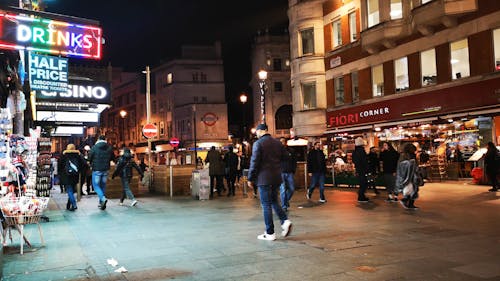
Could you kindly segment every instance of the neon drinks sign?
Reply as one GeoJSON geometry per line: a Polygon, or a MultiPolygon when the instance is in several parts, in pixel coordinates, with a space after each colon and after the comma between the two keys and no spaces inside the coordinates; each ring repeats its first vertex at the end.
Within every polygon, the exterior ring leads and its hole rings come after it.
{"type": "Polygon", "coordinates": [[[8,13],[0,10],[0,49],[4,49],[25,50],[50,54],[95,59],[101,59],[102,28],[95,26],[85,25],[40,18],[36,18],[8,13]]]}

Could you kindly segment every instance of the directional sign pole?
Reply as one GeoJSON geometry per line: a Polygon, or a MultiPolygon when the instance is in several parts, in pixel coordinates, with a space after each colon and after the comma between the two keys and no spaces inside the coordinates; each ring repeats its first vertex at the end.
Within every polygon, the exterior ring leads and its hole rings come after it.
{"type": "MultiPolygon", "coordinates": [[[[147,124],[150,124],[151,114],[151,106],[150,85],[150,67],[146,65],[146,104],[147,124]]],[[[152,145],[151,144],[151,138],[148,138],[148,166],[150,174],[152,175],[151,154],[152,145]]],[[[150,191],[154,189],[150,186],[148,187],[150,191]]],[[[151,179],[148,184],[152,185],[151,179]]]]}

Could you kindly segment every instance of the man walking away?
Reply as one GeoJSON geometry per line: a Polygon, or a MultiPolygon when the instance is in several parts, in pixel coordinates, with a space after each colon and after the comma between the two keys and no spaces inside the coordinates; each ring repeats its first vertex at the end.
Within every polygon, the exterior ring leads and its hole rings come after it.
{"type": "Polygon", "coordinates": [[[325,155],[321,149],[321,145],[320,142],[315,142],[313,149],[309,153],[307,157],[307,166],[308,172],[311,177],[311,184],[307,191],[306,195],[307,199],[311,199],[312,194],[317,184],[319,184],[320,196],[319,202],[323,203],[327,202],[324,193],[324,187],[326,167],[326,159],[325,155]]]}
{"type": "Polygon", "coordinates": [[[368,182],[368,188],[373,188],[375,194],[379,194],[379,192],[376,187],[376,181],[380,168],[379,169],[380,163],[379,157],[378,155],[375,147],[371,147],[368,156],[369,169],[367,178],[368,182]]]}
{"type": "Polygon", "coordinates": [[[221,153],[215,149],[215,146],[212,146],[210,150],[207,154],[205,161],[205,163],[209,163],[210,188],[210,198],[213,198],[214,186],[214,181],[216,181],[216,185],[215,187],[219,196],[221,195],[222,190],[224,186],[223,182],[224,168],[221,153]]]}
{"type": "Polygon", "coordinates": [[[383,178],[388,194],[387,202],[397,202],[397,194],[395,191],[396,172],[399,158],[399,153],[395,150],[393,146],[387,142],[383,143],[382,151],[380,154],[380,159],[382,163],[383,173],[383,178]]]}
{"type": "Polygon", "coordinates": [[[274,209],[280,220],[282,229],[282,236],[285,237],[289,235],[292,228],[292,224],[278,202],[278,188],[281,182],[281,169],[280,164],[286,152],[280,142],[271,137],[268,133],[266,124],[259,124],[256,129],[256,134],[259,139],[255,142],[253,146],[248,179],[248,185],[252,188],[254,184],[258,186],[266,229],[265,233],[256,237],[261,240],[276,240],[276,235],[274,230],[273,215],[272,209],[274,209]]]}
{"type": "Polygon", "coordinates": [[[228,187],[228,192],[227,196],[235,196],[235,184],[237,172],[238,160],[238,156],[234,153],[233,149],[235,149],[231,146],[229,146],[229,151],[225,154],[224,159],[226,172],[228,187]]]}
{"type": "Polygon", "coordinates": [[[58,162],[58,167],[59,175],[61,176],[60,180],[61,184],[65,186],[68,195],[68,199],[66,209],[70,211],[75,211],[77,208],[77,203],[74,196],[79,179],[81,173],[84,172],[87,165],[85,160],[76,149],[75,145],[71,143],[67,145],[67,149],[63,151],[61,159],[58,162]]]}
{"type": "Polygon", "coordinates": [[[355,149],[352,155],[352,159],[354,164],[355,164],[355,168],[360,187],[358,191],[358,202],[363,203],[369,202],[369,199],[365,195],[368,183],[367,180],[367,175],[369,167],[368,166],[368,160],[366,152],[364,147],[365,145],[364,139],[360,137],[355,139],[355,149]]]}
{"type": "Polygon", "coordinates": [[[99,202],[98,207],[102,210],[106,210],[107,199],[105,196],[107,178],[110,167],[110,161],[114,160],[114,155],[112,147],[106,142],[105,136],[101,135],[96,143],[92,148],[89,154],[89,161],[92,167],[92,182],[94,189],[97,194],[99,198],[99,202]]]}
{"type": "Polygon", "coordinates": [[[133,157],[129,148],[125,148],[122,156],[119,160],[115,170],[112,176],[112,178],[119,176],[121,177],[122,187],[123,188],[122,192],[122,196],[120,201],[120,205],[123,205],[124,200],[127,196],[131,201],[131,206],[135,206],[138,202],[135,198],[130,188],[130,183],[133,176],[133,172],[132,168],[136,169],[142,179],[143,173],[139,166],[135,162],[132,157],[133,157]]]}
{"type": "Polygon", "coordinates": [[[297,161],[293,149],[288,146],[286,138],[281,138],[280,140],[285,149],[285,158],[281,161],[282,177],[282,182],[280,186],[280,193],[282,208],[286,213],[290,207],[289,202],[293,195],[295,189],[294,180],[294,175],[296,171],[297,161]]]}

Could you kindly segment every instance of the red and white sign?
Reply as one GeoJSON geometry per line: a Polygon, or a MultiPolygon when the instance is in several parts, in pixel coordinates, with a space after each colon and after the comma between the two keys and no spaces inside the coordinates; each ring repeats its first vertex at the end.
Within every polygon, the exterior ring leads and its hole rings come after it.
{"type": "Polygon", "coordinates": [[[202,117],[202,120],[206,126],[214,126],[218,120],[218,116],[215,113],[209,112],[202,117]]]}
{"type": "Polygon", "coordinates": [[[176,147],[178,147],[180,142],[178,138],[172,137],[170,140],[170,145],[175,148],[176,147]]]}
{"type": "Polygon", "coordinates": [[[153,138],[157,136],[158,134],[158,130],[156,126],[156,125],[150,123],[143,126],[142,132],[144,136],[145,137],[149,139],[149,138],[153,138]]]}

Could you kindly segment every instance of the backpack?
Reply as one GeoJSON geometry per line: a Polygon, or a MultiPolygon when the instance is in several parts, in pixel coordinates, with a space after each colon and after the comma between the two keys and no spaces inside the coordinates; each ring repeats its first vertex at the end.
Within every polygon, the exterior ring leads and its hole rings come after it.
{"type": "Polygon", "coordinates": [[[78,175],[79,173],[78,166],[75,164],[69,159],[66,161],[66,165],[65,170],[66,171],[68,175],[72,176],[74,175],[78,175]]]}

